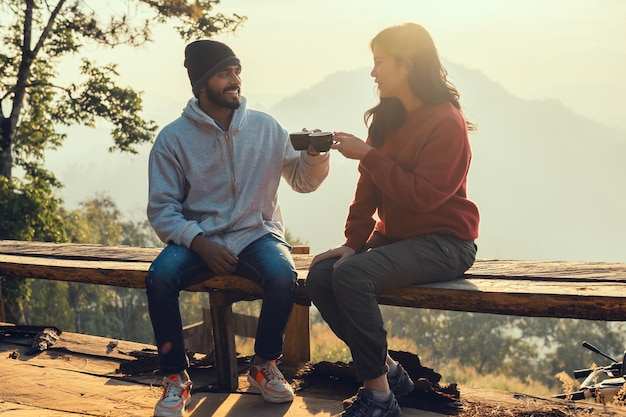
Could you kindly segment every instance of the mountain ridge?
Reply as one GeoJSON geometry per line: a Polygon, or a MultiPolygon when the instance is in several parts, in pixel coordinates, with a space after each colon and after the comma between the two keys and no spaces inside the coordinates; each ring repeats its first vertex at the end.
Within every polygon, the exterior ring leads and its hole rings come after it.
{"type": "MultiPolygon", "coordinates": [[[[626,171],[623,161],[626,154],[626,130],[608,126],[577,114],[557,99],[527,100],[518,98],[477,70],[446,62],[450,80],[459,88],[464,114],[479,128],[469,136],[474,150],[468,185],[469,197],[479,205],[482,218],[479,242],[479,257],[514,259],[600,261],[626,262],[626,254],[621,249],[626,227],[622,213],[626,213],[626,197],[620,192],[626,171]]],[[[66,186],[60,193],[70,207],[98,192],[108,193],[128,217],[144,219],[147,200],[147,159],[150,146],[140,147],[138,155],[133,156],[107,153],[110,141],[105,128],[92,129],[75,127],[68,130],[68,140],[61,150],[47,154],[46,164],[66,186]]],[[[314,85],[263,109],[274,116],[290,131],[305,128],[350,132],[364,139],[367,132],[363,119],[364,111],[376,104],[375,86],[366,67],[330,75],[314,85]]],[[[330,176],[315,192],[303,195],[294,192],[283,183],[279,192],[286,226],[293,235],[308,241],[314,253],[343,242],[343,227],[357,178],[357,164],[332,150],[330,176]]],[[[177,117],[185,103],[167,103],[154,99],[152,117],[162,125],[177,117]]],[[[146,95],[145,102],[152,102],[150,95],[146,95]]]]}
{"type": "MultiPolygon", "coordinates": [[[[446,63],[450,80],[459,88],[464,114],[479,127],[470,136],[474,153],[469,176],[469,197],[477,202],[482,213],[481,236],[478,240],[480,256],[514,259],[578,260],[593,261],[626,261],[626,257],[619,248],[626,229],[621,213],[626,213],[626,198],[615,194],[620,186],[620,179],[626,178],[626,170],[621,162],[626,154],[626,131],[580,116],[555,99],[526,100],[515,97],[499,84],[490,80],[478,70],[469,70],[459,65],[446,63]]],[[[337,72],[297,95],[284,99],[272,106],[270,112],[290,130],[299,130],[303,127],[347,131],[363,138],[367,135],[362,113],[376,103],[369,69],[337,72]]],[[[303,199],[310,210],[331,212],[344,215],[341,222],[334,221],[326,227],[335,239],[334,244],[343,243],[343,235],[331,229],[338,227],[341,231],[357,178],[355,162],[343,160],[340,154],[333,152],[331,173],[328,180],[316,193],[303,199]],[[330,183],[343,188],[331,190],[330,183]]],[[[283,208],[295,234],[316,242],[322,238],[309,238],[319,232],[319,226],[305,226],[308,217],[297,215],[297,205],[286,201],[283,208]]]]}

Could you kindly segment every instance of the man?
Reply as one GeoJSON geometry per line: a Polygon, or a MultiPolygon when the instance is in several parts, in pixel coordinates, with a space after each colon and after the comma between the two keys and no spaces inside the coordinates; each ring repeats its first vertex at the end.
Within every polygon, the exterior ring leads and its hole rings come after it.
{"type": "Polygon", "coordinates": [[[204,276],[236,274],[257,282],[263,287],[264,294],[255,343],[255,354],[248,378],[252,386],[260,390],[265,401],[280,403],[293,401],[293,390],[275,364],[282,353],[284,332],[292,308],[297,276],[289,245],[284,240],[284,232],[277,192],[281,175],[296,192],[313,192],[328,175],[330,157],[314,150],[294,151],[287,132],[272,116],[246,108],[246,98],[241,96],[241,64],[229,46],[210,40],[199,40],[186,45],[184,65],[187,69],[194,95],[180,117],[161,130],[150,153],[148,219],[161,240],[168,244],[151,265],[146,280],[149,309],[159,355],[159,369],[165,375],[163,393],[155,408],[155,416],[182,416],[192,385],[187,370],[189,365],[185,350],[179,306],[179,291],[197,283],[199,272],[204,276]]]}

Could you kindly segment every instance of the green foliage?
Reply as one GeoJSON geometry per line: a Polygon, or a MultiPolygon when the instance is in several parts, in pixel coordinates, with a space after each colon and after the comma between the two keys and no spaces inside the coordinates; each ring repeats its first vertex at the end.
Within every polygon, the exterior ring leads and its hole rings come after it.
{"type": "MultiPolygon", "coordinates": [[[[32,323],[54,325],[64,330],[150,343],[153,338],[144,290],[110,287],[111,286],[40,280],[34,280],[32,284],[33,291],[25,311],[26,319],[32,323]]],[[[158,239],[146,221],[138,222],[124,220],[120,210],[109,196],[97,193],[94,197],[89,198],[79,204],[79,209],[69,211],[64,209],[60,210],[66,233],[72,242],[112,245],[131,243],[138,246],[154,246],[158,239]]]]}
{"type": "Polygon", "coordinates": [[[22,181],[14,178],[8,179],[0,176],[0,211],[2,215],[0,219],[0,239],[7,239],[50,241],[66,241],[67,237],[63,228],[63,221],[59,214],[60,200],[54,197],[50,183],[50,179],[43,170],[38,170],[36,166],[28,166],[27,181],[22,181]]]}
{"type": "Polygon", "coordinates": [[[151,141],[157,128],[153,121],[145,121],[139,116],[142,109],[141,93],[117,85],[118,75],[115,64],[101,65],[92,63],[88,57],[83,58],[79,80],[66,85],[59,83],[56,68],[63,58],[78,54],[85,49],[99,46],[114,48],[121,45],[139,46],[151,40],[150,29],[155,22],[174,25],[183,39],[207,37],[234,30],[245,21],[245,17],[235,15],[231,17],[212,11],[218,0],[187,1],[175,0],[150,1],[144,0],[127,0],[104,5],[98,1],[81,0],[70,2],[63,0],[52,2],[37,0],[5,0],[0,5],[3,20],[0,26],[0,117],[1,134],[0,145],[0,175],[11,178],[13,166],[23,166],[29,162],[42,162],[45,150],[58,148],[66,137],[55,129],[60,125],[81,124],[92,127],[98,118],[112,124],[113,149],[135,153],[137,145],[151,141]]]}
{"type": "Polygon", "coordinates": [[[120,223],[122,229],[119,244],[131,246],[144,247],[161,247],[163,244],[154,231],[147,220],[141,221],[123,221],[120,223]]]}
{"type": "MultiPolygon", "coordinates": [[[[8,179],[0,175],[0,239],[52,241],[67,241],[67,236],[63,227],[63,221],[59,214],[59,209],[61,201],[53,197],[50,178],[45,175],[45,171],[38,170],[36,166],[29,166],[27,172],[27,181],[21,181],[14,178],[8,179]]],[[[15,322],[23,322],[23,307],[31,292],[28,282],[23,280],[10,277],[0,277],[0,295],[3,300],[4,310],[0,312],[0,317],[4,320],[15,322]]]]}
{"type": "Polygon", "coordinates": [[[293,246],[296,245],[308,245],[309,242],[305,240],[298,236],[293,236],[293,234],[289,231],[291,230],[286,229],[284,235],[285,233],[285,239],[289,244],[293,246]]]}
{"type": "MultiPolygon", "coordinates": [[[[152,40],[150,29],[156,23],[174,25],[184,39],[211,37],[216,34],[233,31],[246,19],[237,15],[230,17],[212,12],[219,0],[188,1],[184,0],[124,0],[103,3],[99,0],[50,1],[36,0],[2,0],[0,5],[0,157],[0,239],[67,241],[59,213],[61,203],[53,194],[54,189],[61,186],[53,174],[45,169],[43,164],[46,151],[59,148],[67,136],[57,128],[77,124],[93,127],[99,119],[110,124],[113,143],[110,149],[134,153],[139,145],[152,141],[157,128],[155,122],[143,120],[140,114],[143,108],[141,93],[118,85],[118,75],[115,64],[104,65],[93,63],[88,56],[84,56],[77,78],[68,84],[59,82],[57,68],[62,59],[99,47],[115,48],[121,45],[136,47],[152,40]],[[21,179],[16,176],[16,172],[25,173],[21,179]]],[[[111,222],[103,225],[92,224],[97,230],[86,229],[83,219],[71,218],[81,213],[67,213],[67,221],[77,221],[78,226],[70,231],[72,241],[95,240],[102,243],[119,242],[120,235],[130,239],[122,225],[116,223],[116,213],[109,212],[105,220],[111,222]]],[[[7,319],[4,312],[20,311],[22,302],[29,292],[28,284],[0,277],[1,294],[6,300],[0,299],[0,320],[7,319]]],[[[86,297],[77,291],[75,303],[88,302],[86,297]]]]}
{"type": "Polygon", "coordinates": [[[96,194],[95,197],[89,198],[79,204],[79,209],[67,212],[62,209],[68,235],[72,242],[81,243],[90,243],[108,245],[114,245],[119,244],[122,234],[121,213],[117,206],[111,198],[103,194],[96,194]]]}

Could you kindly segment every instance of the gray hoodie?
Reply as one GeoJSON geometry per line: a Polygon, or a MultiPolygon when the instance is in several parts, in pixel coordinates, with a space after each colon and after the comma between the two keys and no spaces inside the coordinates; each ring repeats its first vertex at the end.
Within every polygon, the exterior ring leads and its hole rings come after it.
{"type": "Polygon", "coordinates": [[[149,156],[149,199],[147,211],[149,221],[162,241],[189,247],[194,237],[199,234],[230,249],[235,254],[239,254],[249,243],[270,232],[282,237],[284,233],[278,195],[281,175],[295,191],[304,193],[316,190],[329,173],[329,155],[311,156],[305,151],[295,151],[290,143],[288,133],[277,121],[267,114],[246,108],[246,101],[243,97],[241,106],[235,111],[228,131],[222,130],[215,121],[202,110],[196,98],[191,98],[179,118],[164,127],[158,135],[149,156]]]}

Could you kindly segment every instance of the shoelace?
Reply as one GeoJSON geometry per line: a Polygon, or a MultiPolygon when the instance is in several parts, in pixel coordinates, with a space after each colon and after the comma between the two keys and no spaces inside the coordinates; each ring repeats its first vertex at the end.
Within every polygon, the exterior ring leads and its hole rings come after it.
{"type": "Polygon", "coordinates": [[[276,379],[283,380],[284,378],[282,374],[278,368],[277,368],[276,364],[272,362],[268,362],[266,365],[261,367],[261,369],[265,378],[269,381],[276,379]]]}
{"type": "Polygon", "coordinates": [[[167,400],[178,399],[182,398],[184,390],[188,387],[185,383],[174,381],[169,378],[165,378],[167,379],[167,388],[163,400],[167,400]]]}
{"type": "Polygon", "coordinates": [[[365,417],[367,412],[369,408],[369,401],[365,400],[359,394],[355,400],[344,412],[343,416],[356,417],[365,417]]]}

